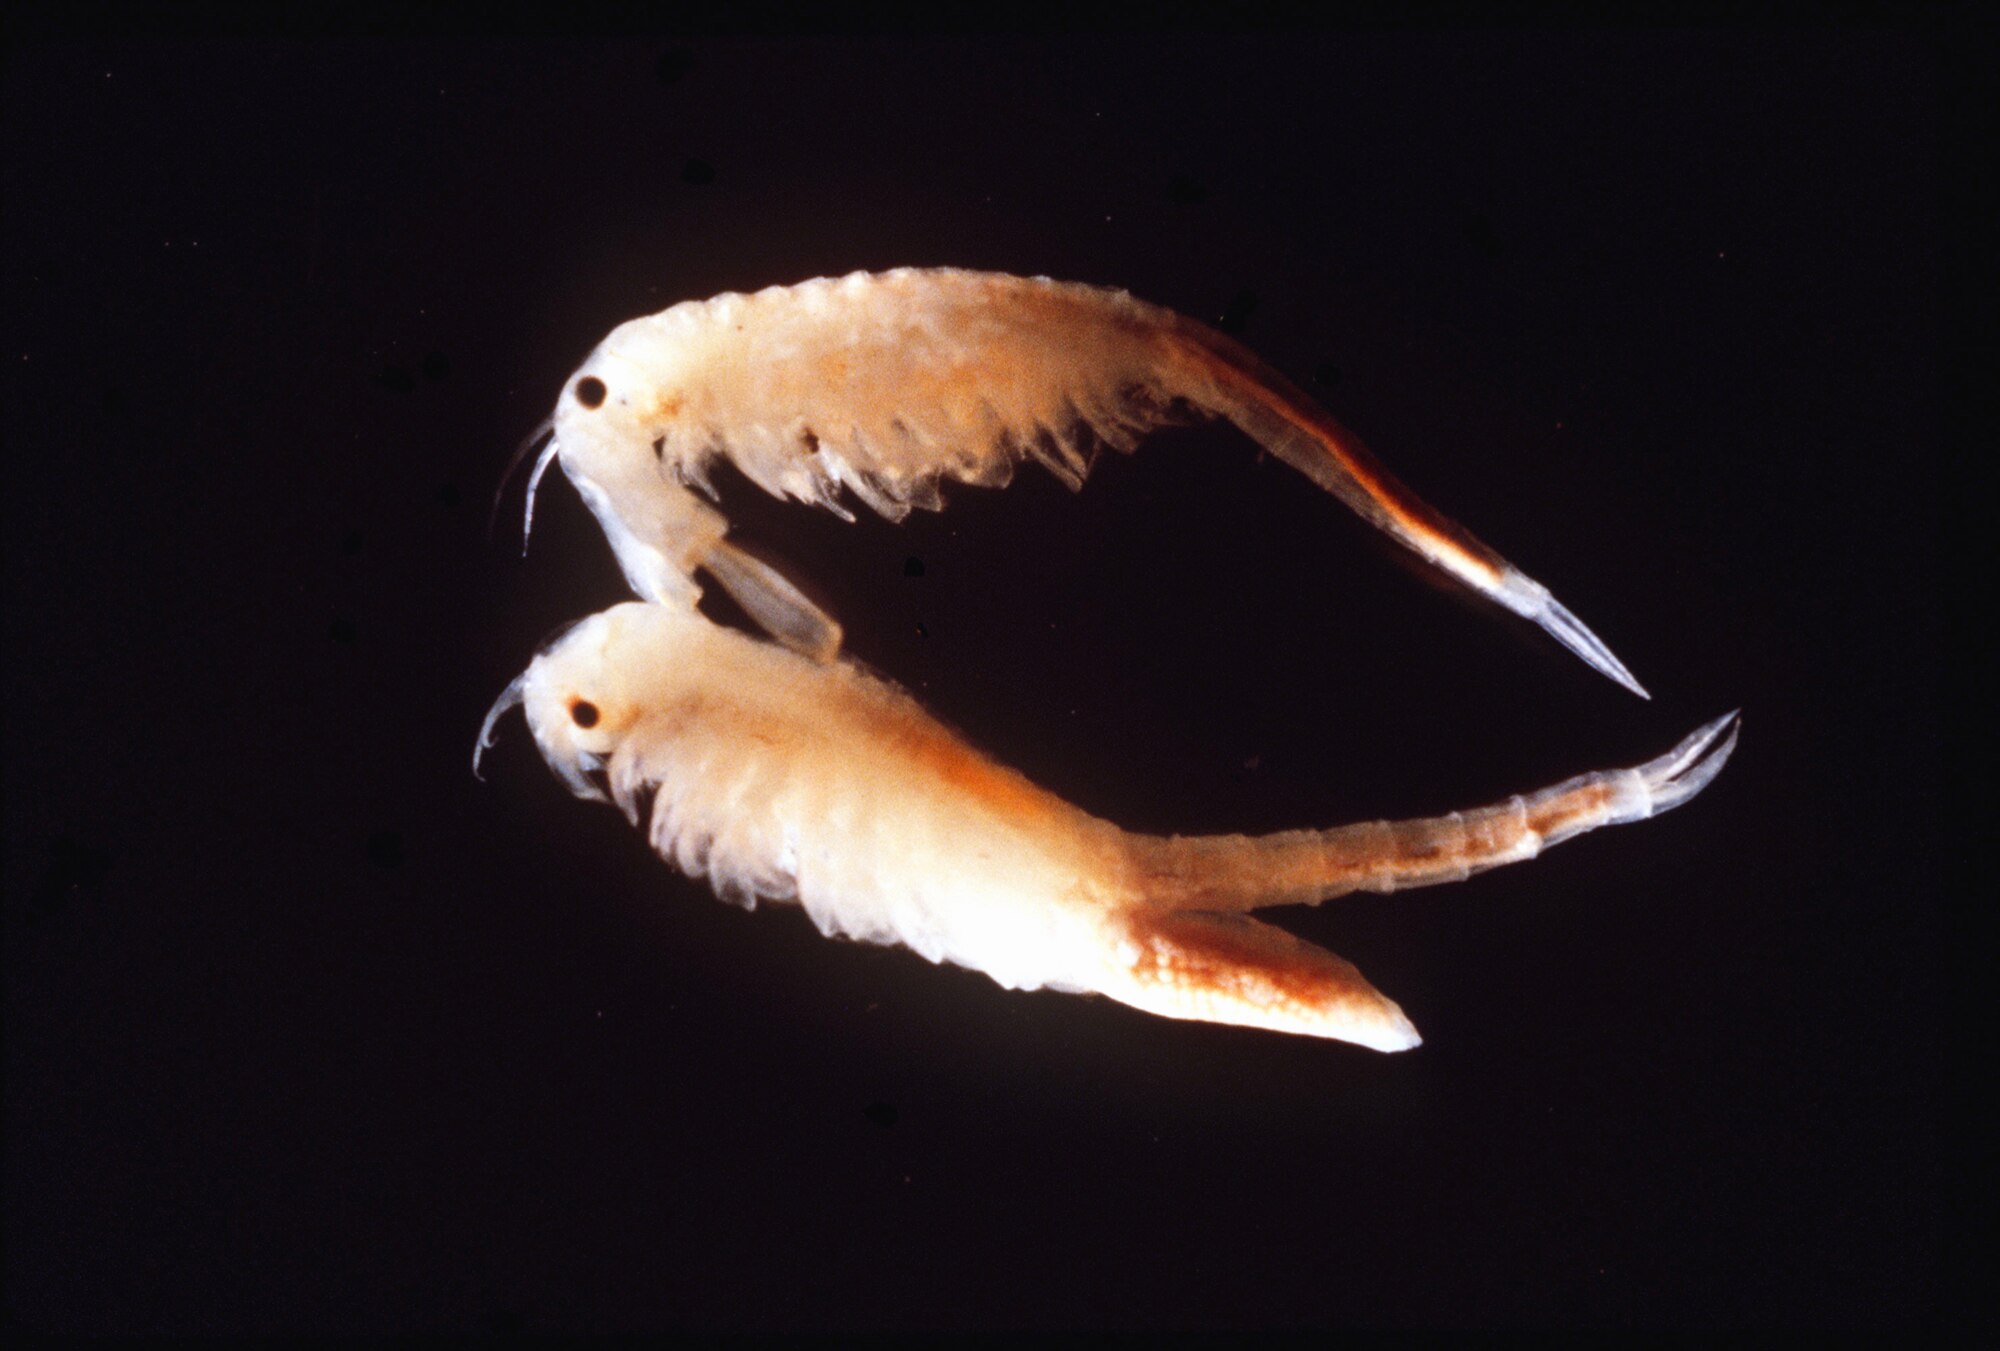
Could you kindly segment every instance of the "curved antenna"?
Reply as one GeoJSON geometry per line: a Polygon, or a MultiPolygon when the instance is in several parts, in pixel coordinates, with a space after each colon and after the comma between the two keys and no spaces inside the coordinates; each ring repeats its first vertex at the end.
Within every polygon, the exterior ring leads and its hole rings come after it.
{"type": "Polygon", "coordinates": [[[550,415],[539,423],[518,445],[509,458],[492,500],[487,523],[487,536],[490,540],[495,532],[500,504],[508,487],[526,456],[546,437],[552,436],[554,428],[554,416],[550,415]]]}
{"type": "Polygon", "coordinates": [[[539,484],[549,465],[560,451],[560,443],[552,437],[538,458],[529,479],[526,496],[522,545],[522,555],[526,556],[531,533],[535,502],[539,484]]]}
{"type": "Polygon", "coordinates": [[[497,721],[509,711],[523,703],[528,672],[524,671],[510,682],[486,714],[476,742],[472,760],[472,770],[475,778],[484,781],[481,766],[484,752],[493,745],[492,731],[497,721]]]}

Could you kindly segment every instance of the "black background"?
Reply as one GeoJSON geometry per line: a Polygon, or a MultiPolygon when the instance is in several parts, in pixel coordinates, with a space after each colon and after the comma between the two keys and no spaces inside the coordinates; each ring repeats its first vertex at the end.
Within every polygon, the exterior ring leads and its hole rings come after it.
{"type": "Polygon", "coordinates": [[[6,1300],[10,1322],[39,1329],[276,1331],[1550,1324],[1908,1324],[1940,1308],[1944,992],[1937,666],[1941,52],[1923,36],[1852,32],[1184,34],[1155,37],[682,37],[601,41],[46,41],[6,58],[6,1300]],[[818,937],[796,911],[734,911],[660,864],[615,813],[571,800],[510,719],[483,785],[467,769],[479,716],[548,630],[624,596],[609,550],[566,484],[551,479],[530,557],[484,531],[503,462],[614,323],[690,297],[899,264],[950,264],[1111,284],[1226,327],[1322,397],[1408,481],[1568,602],[1656,693],[1643,704],[1492,608],[1458,598],[1227,426],[1167,433],[1072,496],[1039,471],[901,525],[839,522],[727,485],[732,517],[821,588],[856,652],[1037,782],[1135,830],[1256,831],[1442,811],[1653,755],[1717,712],[1745,708],[1738,757],[1696,803],[1454,888],[1345,900],[1283,921],[1354,960],[1428,1038],[1409,1055],[1149,1017],[1099,999],[1002,992],[982,976],[818,937]]]}

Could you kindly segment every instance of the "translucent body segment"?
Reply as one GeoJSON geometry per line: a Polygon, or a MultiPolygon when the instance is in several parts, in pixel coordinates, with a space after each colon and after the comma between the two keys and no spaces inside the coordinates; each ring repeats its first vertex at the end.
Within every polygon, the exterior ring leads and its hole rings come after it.
{"type": "Polygon", "coordinates": [[[1645,819],[1687,802],[1713,779],[1734,751],[1739,719],[1734,711],[1703,726],[1663,756],[1632,769],[1593,772],[1492,806],[1430,818],[1362,823],[1320,831],[1296,831],[1264,836],[1152,837],[1138,847],[1145,860],[1147,890],[1158,904],[1221,911],[1258,909],[1281,904],[1312,904],[1357,891],[1385,893],[1464,879],[1486,869],[1533,858],[1546,848],[1597,828],[1645,819]]]}

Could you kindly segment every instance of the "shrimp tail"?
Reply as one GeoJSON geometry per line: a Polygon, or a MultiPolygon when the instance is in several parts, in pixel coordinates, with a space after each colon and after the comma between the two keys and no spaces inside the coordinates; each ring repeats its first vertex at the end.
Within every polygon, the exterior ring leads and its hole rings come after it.
{"type": "Polygon", "coordinates": [[[1291,381],[1228,337],[1183,320],[1178,332],[1183,362],[1195,387],[1204,390],[1202,401],[1233,422],[1271,453],[1307,476],[1375,526],[1457,580],[1543,629],[1593,668],[1644,699],[1651,696],[1608,647],[1548,591],[1404,485],[1350,432],[1291,381]]]}
{"type": "Polygon", "coordinates": [[[1103,992],[1150,1013],[1344,1040],[1383,1051],[1409,1050],[1422,1040],[1406,1015],[1344,959],[1243,912],[1286,903],[1311,903],[1357,890],[1385,892],[1460,879],[1489,868],[1534,857],[1543,848],[1589,830],[1659,814],[1691,799],[1720,771],[1737,742],[1736,713],[1706,724],[1665,755],[1633,769],[1588,774],[1496,806],[1432,819],[1371,823],[1322,832],[1300,831],[1254,839],[1221,837],[1134,840],[1141,858],[1139,884],[1148,901],[1126,913],[1116,969],[1103,992]]]}
{"type": "Polygon", "coordinates": [[[1285,904],[1311,904],[1356,891],[1389,892],[1459,880],[1494,867],[1530,859],[1548,847],[1594,829],[1655,816],[1691,800],[1720,772],[1736,745],[1740,720],[1734,711],[1699,728],[1668,753],[1635,768],[1594,772],[1488,807],[1431,818],[1363,823],[1321,831],[1295,831],[1255,838],[1239,836],[1143,838],[1141,889],[1160,906],[1237,913],[1285,904]]]}

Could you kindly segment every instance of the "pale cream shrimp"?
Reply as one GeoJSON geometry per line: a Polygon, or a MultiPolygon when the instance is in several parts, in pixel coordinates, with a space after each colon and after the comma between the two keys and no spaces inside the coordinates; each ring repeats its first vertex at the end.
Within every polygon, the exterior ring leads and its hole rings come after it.
{"type": "Polygon", "coordinates": [[[580,622],[544,649],[488,713],[474,758],[475,773],[499,716],[521,703],[541,754],[578,797],[615,803],[665,859],[734,902],[795,901],[824,934],[909,947],[929,959],[981,970],[1004,987],[1098,993],[1155,1014],[1346,1040],[1385,1051],[1412,1048],[1420,1040],[1405,1014],[1342,959],[1246,913],[1264,907],[1458,880],[1593,829],[1652,816],[1689,800],[1719,772],[1736,742],[1734,713],[1703,727],[1666,755],[1633,769],[1593,773],[1489,807],[1441,817],[1250,837],[1160,837],[1130,834],[1069,804],[975,751],[900,690],[843,659],[826,664],[709,622],[688,608],[629,602],[580,622]]]}
{"type": "Polygon", "coordinates": [[[840,649],[841,628],[775,569],[730,543],[707,476],[710,463],[724,457],[767,493],[813,503],[850,519],[843,490],[891,520],[940,504],[941,480],[1000,487],[1030,457],[1077,489],[1101,445],[1129,451],[1148,429],[1202,415],[1223,417],[1445,573],[1540,626],[1596,669],[1643,696],[1645,691],[1605,645],[1547,591],[1403,486],[1311,397],[1228,336],[1116,289],[951,269],[898,269],[691,301],[618,326],[573,374],[545,431],[553,432],[531,475],[526,515],[531,528],[535,485],[555,457],[605,529],[629,582],[640,597],[688,607],[699,594],[696,570],[710,574],[775,638],[825,661],[840,649]]]}

